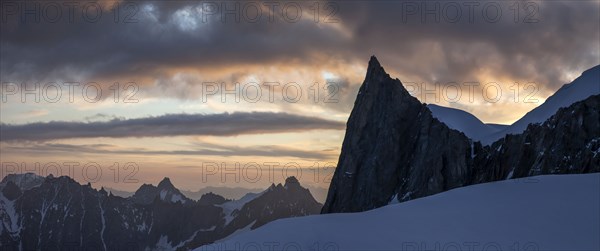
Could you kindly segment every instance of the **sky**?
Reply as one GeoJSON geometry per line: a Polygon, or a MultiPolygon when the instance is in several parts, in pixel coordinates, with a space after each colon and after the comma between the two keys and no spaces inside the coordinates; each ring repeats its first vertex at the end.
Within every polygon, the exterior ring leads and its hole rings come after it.
{"type": "Polygon", "coordinates": [[[306,185],[327,187],[338,158],[347,120],[371,55],[375,55],[390,75],[401,80],[405,87],[421,101],[466,110],[487,123],[510,124],[541,103],[559,88],[600,62],[600,1],[226,1],[112,1],[49,1],[45,2],[1,1],[0,39],[0,124],[1,177],[9,173],[33,171],[43,175],[68,175],[82,182],[132,191],[144,183],[156,184],[167,175],[177,187],[193,191],[205,186],[265,187],[273,182],[282,182],[286,176],[295,175],[306,185]]]}

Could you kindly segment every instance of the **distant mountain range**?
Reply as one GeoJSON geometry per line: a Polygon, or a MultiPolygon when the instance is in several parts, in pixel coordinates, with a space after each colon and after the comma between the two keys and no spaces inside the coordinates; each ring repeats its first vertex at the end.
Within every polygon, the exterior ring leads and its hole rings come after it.
{"type": "Polygon", "coordinates": [[[129,198],[118,197],[103,189],[97,190],[88,185],[82,185],[68,177],[42,177],[32,174],[9,174],[0,183],[0,243],[3,250],[146,250],[189,250],[263,225],[271,221],[282,218],[302,216],[319,213],[322,205],[313,198],[309,191],[301,186],[295,177],[288,178],[284,184],[273,185],[260,193],[251,193],[238,200],[229,200],[220,195],[209,193],[205,194],[198,200],[189,199],[174,186],[167,177],[157,185],[144,184],[129,198]]]}
{"type": "Polygon", "coordinates": [[[371,57],[365,80],[361,86],[353,109],[349,118],[340,156],[322,213],[360,212],[384,206],[393,201],[406,201],[443,192],[455,188],[486,182],[544,174],[588,173],[600,171],[600,96],[596,94],[600,70],[598,66],[587,71],[571,84],[564,87],[540,106],[513,125],[506,127],[485,125],[468,113],[423,104],[409,94],[398,79],[392,79],[375,58],[371,57]],[[484,130],[488,133],[498,130],[495,135],[503,134],[500,139],[490,144],[482,143],[469,137],[485,135],[475,130],[484,130]],[[505,134],[501,133],[520,131],[521,121],[531,122],[520,134],[505,134]]]}
{"type": "Polygon", "coordinates": [[[220,195],[226,198],[236,200],[241,198],[249,193],[259,193],[265,190],[264,189],[252,188],[236,187],[232,187],[218,186],[220,187],[213,186],[209,186],[200,189],[197,191],[182,190],[181,192],[186,196],[191,199],[198,200],[203,195],[208,193],[212,193],[220,195]]]}
{"type": "MultiPolygon", "coordinates": [[[[198,200],[204,195],[208,193],[212,193],[220,195],[228,199],[237,200],[250,193],[259,193],[263,191],[263,189],[253,188],[237,187],[215,186],[207,186],[196,191],[184,190],[180,190],[183,195],[190,199],[194,200],[198,200]]],[[[306,185],[304,186],[309,189],[314,198],[320,203],[324,203],[327,195],[328,189],[316,186],[306,185]]],[[[103,188],[108,192],[110,192],[114,195],[126,198],[127,197],[133,196],[135,192],[125,191],[107,187],[103,188]]]]}

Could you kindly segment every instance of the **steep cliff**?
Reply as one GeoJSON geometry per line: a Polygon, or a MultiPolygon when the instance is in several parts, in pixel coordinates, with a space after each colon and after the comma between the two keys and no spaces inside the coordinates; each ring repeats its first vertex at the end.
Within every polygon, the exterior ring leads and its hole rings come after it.
{"type": "Polygon", "coordinates": [[[434,194],[451,189],[472,184],[539,174],[596,172],[600,169],[598,149],[600,138],[600,131],[598,94],[562,110],[542,125],[531,125],[523,134],[509,135],[489,146],[485,146],[468,138],[464,133],[452,129],[432,116],[431,112],[426,106],[409,94],[398,79],[392,79],[381,66],[375,57],[371,57],[365,79],[360,89],[349,119],[340,157],[322,213],[365,211],[383,206],[395,200],[404,201],[434,194]]]}

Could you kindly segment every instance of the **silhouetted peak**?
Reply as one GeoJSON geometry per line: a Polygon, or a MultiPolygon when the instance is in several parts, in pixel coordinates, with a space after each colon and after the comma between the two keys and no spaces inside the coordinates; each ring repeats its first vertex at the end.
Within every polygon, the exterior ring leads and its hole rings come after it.
{"type": "Polygon", "coordinates": [[[100,194],[101,192],[101,194],[106,196],[107,194],[108,196],[108,192],[104,189],[106,188],[102,187],[101,188],[99,191],[100,194]]]}
{"type": "Polygon", "coordinates": [[[210,192],[202,195],[200,199],[198,201],[199,204],[206,205],[217,205],[222,204],[230,200],[225,199],[223,196],[210,192]]]}
{"type": "Polygon", "coordinates": [[[301,187],[299,182],[295,176],[290,176],[285,180],[285,184],[284,187],[289,188],[299,188],[301,187]]]}
{"type": "Polygon", "coordinates": [[[168,177],[165,177],[158,185],[159,188],[174,188],[174,186],[173,185],[168,177]]]}
{"type": "Polygon", "coordinates": [[[359,97],[357,100],[366,98],[378,100],[378,102],[387,102],[390,100],[395,100],[407,95],[410,95],[398,78],[392,79],[390,75],[385,70],[375,56],[372,56],[369,62],[365,79],[359,90],[359,97]],[[393,95],[393,98],[386,98],[380,97],[378,93],[388,93],[384,95],[393,95]],[[370,95],[360,95],[362,94],[372,94],[370,95]]]}
{"type": "Polygon", "coordinates": [[[369,63],[369,67],[368,67],[369,69],[373,68],[377,68],[381,67],[381,66],[378,60],[375,55],[372,55],[370,58],[369,63]]]}
{"type": "Polygon", "coordinates": [[[389,76],[379,62],[375,56],[371,56],[368,66],[367,72],[366,79],[378,79],[385,76],[389,77],[389,76]]]}

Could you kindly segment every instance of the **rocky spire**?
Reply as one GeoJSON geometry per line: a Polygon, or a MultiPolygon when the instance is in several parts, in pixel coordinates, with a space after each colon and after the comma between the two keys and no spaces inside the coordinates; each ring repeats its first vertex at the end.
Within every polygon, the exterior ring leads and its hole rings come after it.
{"type": "Polygon", "coordinates": [[[550,119],[546,126],[531,126],[521,135],[509,135],[485,148],[478,142],[473,142],[461,132],[453,130],[432,116],[430,110],[409,94],[398,79],[392,79],[384,70],[375,57],[371,57],[365,79],[361,87],[349,118],[340,156],[322,213],[355,212],[369,210],[389,204],[393,198],[403,201],[423,197],[459,187],[479,183],[546,173],[576,173],[600,171],[600,154],[595,154],[600,147],[600,127],[599,120],[600,94],[558,112],[559,119],[550,119]],[[568,156],[569,162],[561,161],[568,156]],[[574,163],[569,168],[568,163],[574,163]]]}
{"type": "Polygon", "coordinates": [[[380,75],[385,76],[389,76],[385,71],[383,67],[380,64],[377,58],[373,55],[370,59],[368,64],[367,73],[366,79],[369,79],[374,76],[378,76],[380,75]]]}
{"type": "Polygon", "coordinates": [[[409,162],[408,156],[403,156],[416,149],[403,149],[413,147],[421,128],[417,125],[422,120],[428,124],[431,116],[426,107],[409,94],[398,79],[392,79],[381,66],[376,57],[372,56],[370,60],[364,82],[360,88],[354,107],[348,120],[346,133],[338,165],[333,178],[323,212],[343,212],[360,211],[385,204],[396,190],[399,172],[408,172],[408,167],[400,168],[409,162]]]}
{"type": "Polygon", "coordinates": [[[161,189],[173,189],[175,188],[168,177],[164,177],[162,181],[159,183],[157,187],[161,189]]]}
{"type": "Polygon", "coordinates": [[[295,176],[291,176],[287,178],[286,178],[285,182],[284,187],[288,189],[292,189],[301,188],[301,186],[298,180],[295,176]]]}

